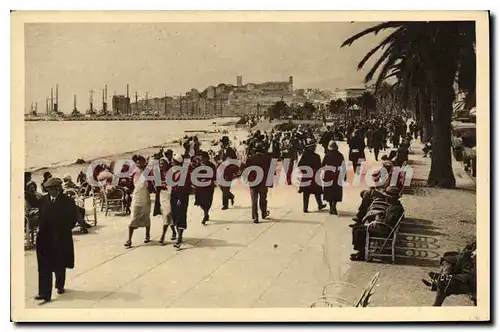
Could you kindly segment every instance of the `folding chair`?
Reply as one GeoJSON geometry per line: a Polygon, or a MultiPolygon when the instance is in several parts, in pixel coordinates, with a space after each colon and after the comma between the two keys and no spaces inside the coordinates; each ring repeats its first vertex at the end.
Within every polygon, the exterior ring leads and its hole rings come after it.
{"type": "Polygon", "coordinates": [[[379,272],[377,272],[372,278],[370,282],[366,285],[361,294],[357,299],[353,300],[342,297],[335,295],[329,295],[328,289],[332,286],[337,286],[337,292],[343,287],[348,286],[354,289],[359,289],[356,285],[349,283],[341,281],[334,281],[327,284],[323,289],[322,296],[315,300],[310,306],[311,308],[320,307],[322,305],[326,307],[367,307],[369,303],[370,298],[374,293],[374,289],[376,285],[379,278],[379,272]]]}
{"type": "Polygon", "coordinates": [[[391,257],[393,265],[395,262],[395,249],[397,237],[401,223],[404,218],[404,212],[398,220],[394,227],[381,222],[373,222],[369,223],[366,227],[366,235],[365,254],[365,258],[367,262],[372,261],[372,257],[391,257]],[[379,231],[384,228],[388,231],[388,235],[386,237],[382,237],[371,235],[375,229],[375,227],[379,228],[379,231]],[[391,246],[391,254],[384,253],[384,249],[390,240],[391,246]]]}

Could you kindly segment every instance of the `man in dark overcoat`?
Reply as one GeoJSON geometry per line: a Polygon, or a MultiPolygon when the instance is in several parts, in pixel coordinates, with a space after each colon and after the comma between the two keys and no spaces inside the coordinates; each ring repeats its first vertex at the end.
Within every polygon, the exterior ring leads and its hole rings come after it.
{"type": "Polygon", "coordinates": [[[39,214],[39,229],[36,241],[36,249],[38,266],[39,286],[39,291],[36,300],[43,300],[45,304],[51,300],[53,272],[55,275],[55,284],[58,294],[63,294],[65,291],[65,277],[67,268],[74,269],[74,248],[72,234],[72,229],[75,225],[77,214],[77,210],[76,205],[73,199],[63,194],[62,184],[62,180],[58,178],[50,178],[44,183],[44,189],[49,193],[41,199],[39,214]]]}
{"type": "MultiPolygon", "coordinates": [[[[319,155],[315,151],[316,147],[316,143],[312,138],[308,138],[305,146],[305,150],[298,164],[298,167],[306,166],[312,170],[312,177],[308,179],[308,178],[301,177],[301,183],[300,188],[298,192],[303,194],[303,212],[308,214],[309,199],[311,194],[315,196],[319,211],[326,207],[322,200],[322,188],[316,180],[316,174],[321,167],[321,160],[319,155]]],[[[305,173],[301,170],[302,176],[305,173]]]]}
{"type": "Polygon", "coordinates": [[[267,219],[270,213],[267,208],[267,202],[268,189],[273,186],[273,181],[274,174],[270,174],[271,157],[267,151],[264,141],[255,145],[255,153],[249,157],[245,166],[246,168],[255,167],[263,171],[261,180],[258,177],[256,171],[250,171],[247,175],[245,180],[247,181],[250,188],[251,204],[252,208],[252,218],[254,223],[259,223],[258,207],[260,208],[262,219],[267,219]],[[271,176],[270,181],[268,181],[268,176],[271,176]]]}
{"type": "MultiPolygon", "coordinates": [[[[235,179],[239,170],[238,166],[233,164],[228,164],[225,168],[221,168],[223,178],[227,183],[219,185],[221,189],[222,193],[222,210],[227,210],[229,205],[229,201],[231,201],[231,205],[234,205],[234,201],[235,197],[231,190],[231,181],[235,179]]],[[[237,159],[236,151],[230,146],[230,141],[228,136],[223,136],[221,140],[221,150],[219,151],[218,160],[221,163],[237,159]]],[[[219,163],[219,167],[221,166],[219,163]]]]}

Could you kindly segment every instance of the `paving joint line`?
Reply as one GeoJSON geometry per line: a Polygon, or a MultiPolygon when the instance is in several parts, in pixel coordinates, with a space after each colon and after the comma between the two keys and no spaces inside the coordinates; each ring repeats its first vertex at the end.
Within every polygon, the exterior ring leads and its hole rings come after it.
{"type": "Polygon", "coordinates": [[[187,290],[170,302],[165,308],[169,308],[176,302],[185,295],[191,291],[205,280],[215,273],[219,269],[238,254],[244,250],[244,249],[248,248],[250,244],[254,242],[275,225],[282,219],[287,216],[291,213],[293,209],[289,209],[281,218],[274,221],[264,230],[260,233],[251,241],[244,247],[237,251],[218,266],[208,274],[203,277],[200,281],[194,284],[187,290]]]}

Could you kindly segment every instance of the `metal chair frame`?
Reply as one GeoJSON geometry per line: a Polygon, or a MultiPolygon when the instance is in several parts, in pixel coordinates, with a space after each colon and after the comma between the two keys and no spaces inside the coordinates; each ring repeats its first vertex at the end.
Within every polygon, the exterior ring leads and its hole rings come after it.
{"type": "Polygon", "coordinates": [[[392,227],[384,223],[378,222],[377,223],[373,222],[369,223],[366,227],[365,258],[367,262],[371,261],[373,257],[391,257],[393,265],[395,262],[395,254],[397,235],[398,235],[401,222],[404,220],[404,212],[398,220],[396,224],[392,227]],[[385,237],[380,237],[372,236],[370,230],[376,226],[378,227],[382,226],[387,228],[390,230],[389,234],[385,237]],[[383,251],[390,240],[391,242],[391,254],[384,254],[383,251]],[[383,243],[380,245],[375,244],[381,242],[383,243]]]}

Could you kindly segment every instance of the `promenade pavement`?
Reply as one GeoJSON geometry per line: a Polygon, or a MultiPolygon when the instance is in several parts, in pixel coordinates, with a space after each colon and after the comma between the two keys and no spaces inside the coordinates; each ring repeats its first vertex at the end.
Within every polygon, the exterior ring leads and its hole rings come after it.
{"type": "MultiPolygon", "coordinates": [[[[129,217],[98,214],[98,226],[91,228],[89,234],[83,236],[75,229],[75,268],[67,272],[66,293],[62,295],[53,294],[53,302],[44,305],[48,308],[183,308],[294,307],[307,307],[318,297],[327,281],[342,279],[350,269],[351,237],[349,225],[360,203],[359,192],[367,186],[362,180],[358,187],[349,187],[344,190],[344,201],[338,205],[339,216],[329,215],[328,209],[319,212],[312,196],[308,215],[302,212],[302,199],[295,186],[278,185],[270,190],[269,199],[270,219],[258,224],[252,223],[249,190],[242,184],[235,185],[233,192],[236,196],[235,204],[229,210],[221,211],[221,193],[217,189],[211,215],[211,221],[205,226],[201,225],[202,211],[193,205],[194,198],[190,197],[188,228],[185,234],[185,243],[181,250],[177,250],[170,244],[160,247],[158,240],[161,233],[162,223],[160,215],[152,218],[151,243],[143,244],[144,228],[135,231],[132,249],[126,249],[123,245],[126,239],[129,217]]],[[[36,252],[25,251],[25,263],[26,307],[35,307],[39,302],[33,299],[37,292],[37,273],[36,252]]],[[[366,150],[368,167],[377,165],[372,154],[366,150]]],[[[340,150],[347,159],[348,148],[345,142],[340,142],[340,150]]],[[[317,152],[323,157],[323,148],[318,146],[317,152]]],[[[352,181],[352,169],[348,177],[352,181]]],[[[359,288],[354,295],[361,293],[359,288]]]]}

